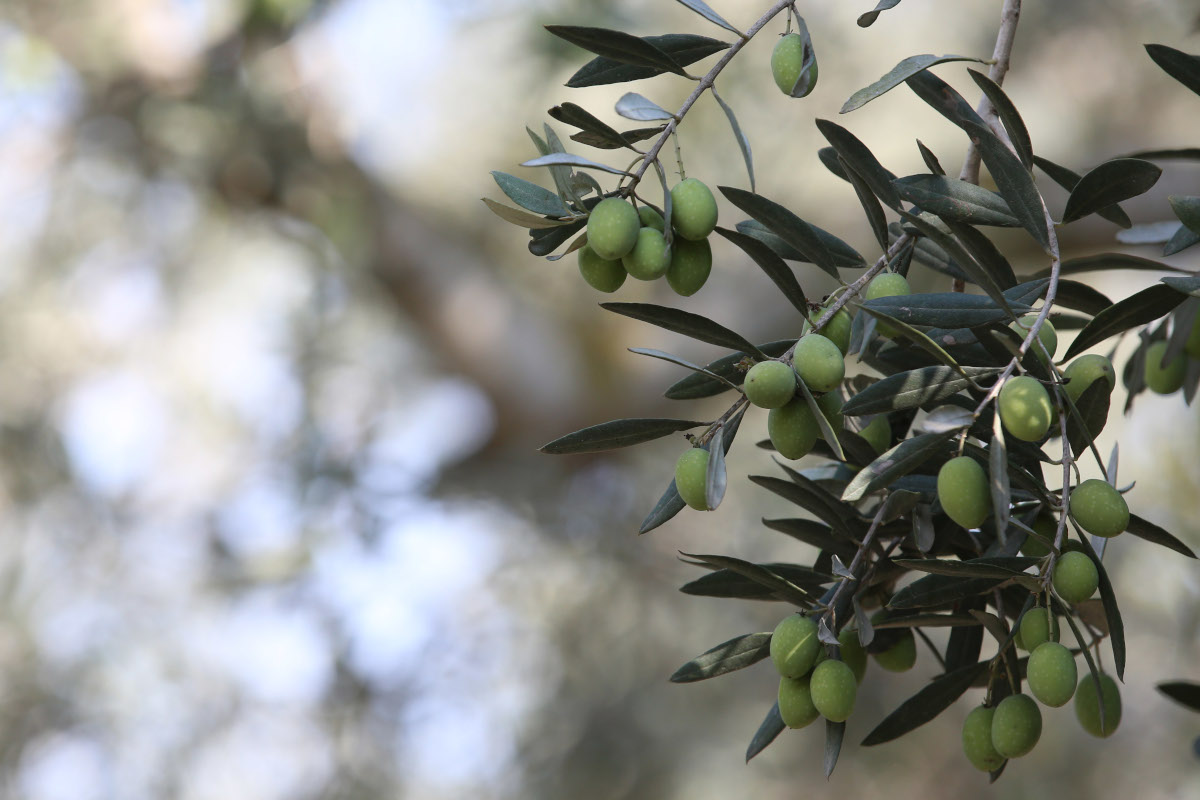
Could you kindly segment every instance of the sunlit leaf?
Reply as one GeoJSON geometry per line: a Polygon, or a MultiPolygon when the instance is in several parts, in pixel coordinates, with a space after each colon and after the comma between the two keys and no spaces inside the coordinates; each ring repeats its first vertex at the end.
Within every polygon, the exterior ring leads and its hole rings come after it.
{"type": "Polygon", "coordinates": [[[855,110],[899,85],[913,75],[940,63],[963,61],[982,62],[982,59],[967,56],[921,54],[905,58],[883,76],[871,84],[855,92],[843,105],[839,113],[846,113],[855,110]]]}
{"type": "Polygon", "coordinates": [[[772,633],[753,633],[736,637],[714,647],[684,664],[671,675],[670,681],[677,683],[688,683],[712,678],[747,667],[768,657],[772,633]]]}

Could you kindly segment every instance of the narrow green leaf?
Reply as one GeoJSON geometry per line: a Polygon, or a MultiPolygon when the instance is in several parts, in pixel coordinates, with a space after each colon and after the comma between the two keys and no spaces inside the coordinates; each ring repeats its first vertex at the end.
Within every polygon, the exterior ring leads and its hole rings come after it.
{"type": "Polygon", "coordinates": [[[983,271],[995,283],[997,288],[1003,290],[1007,300],[1007,291],[1017,285],[1017,280],[1012,266],[990,239],[981,232],[968,225],[948,221],[948,226],[957,239],[983,271]]]}
{"type": "Polygon", "coordinates": [[[1046,214],[1041,197],[1030,172],[1016,155],[985,125],[967,125],[964,129],[980,153],[1000,192],[1021,224],[1045,250],[1049,250],[1049,236],[1046,214]]]}
{"type": "Polygon", "coordinates": [[[554,220],[532,214],[494,201],[489,198],[482,198],[482,200],[489,209],[502,219],[510,223],[526,229],[544,229],[572,225],[571,221],[554,220]]]}
{"type": "Polygon", "coordinates": [[[598,134],[588,131],[580,131],[570,136],[571,140],[600,149],[616,149],[624,147],[628,147],[641,141],[655,137],[661,134],[666,126],[659,126],[655,127],[641,128],[620,132],[620,142],[615,142],[598,134]]]}
{"type": "Polygon", "coordinates": [[[937,64],[960,61],[970,61],[982,63],[982,59],[967,56],[922,54],[905,58],[883,76],[871,84],[855,92],[843,105],[839,113],[847,113],[855,110],[899,85],[912,76],[937,64]]]}
{"type": "Polygon", "coordinates": [[[679,2],[709,21],[739,36],[743,35],[738,29],[724,19],[702,0],[677,0],[679,2]]]}
{"type": "Polygon", "coordinates": [[[539,451],[549,454],[569,454],[597,452],[630,446],[660,438],[674,433],[708,424],[704,422],[664,418],[635,418],[609,421],[565,435],[541,447],[539,451]]]}
{"type": "Polygon", "coordinates": [[[1161,69],[1195,93],[1200,95],[1200,57],[1188,54],[1173,48],[1159,44],[1146,44],[1145,49],[1150,56],[1161,69]]]}
{"type": "Polygon", "coordinates": [[[1165,547],[1190,558],[1196,558],[1194,551],[1177,538],[1162,528],[1136,515],[1131,514],[1129,523],[1126,529],[1128,533],[1145,540],[1165,547]]]}
{"type": "MultiPolygon", "coordinates": [[[[990,272],[976,262],[974,258],[959,241],[941,231],[938,226],[925,219],[901,210],[899,214],[907,224],[915,228],[926,237],[934,241],[941,250],[953,258],[959,270],[967,279],[983,288],[1005,315],[1015,318],[1006,297],[1002,293],[1000,286],[990,272]]],[[[949,225],[958,224],[950,221],[949,225]]],[[[964,231],[967,226],[961,226],[964,231]]]]}
{"type": "Polygon", "coordinates": [[[1165,284],[1155,284],[1119,302],[1097,315],[1080,333],[1067,350],[1064,358],[1068,360],[1112,336],[1156,320],[1171,311],[1185,299],[1185,295],[1165,284]]]}
{"type": "MultiPolygon", "coordinates": [[[[785,259],[811,263],[805,255],[769,230],[762,223],[752,219],[737,223],[736,229],[740,232],[758,239],[768,245],[776,254],[785,259]]],[[[865,268],[865,261],[859,253],[839,238],[819,227],[811,224],[809,226],[824,245],[833,258],[835,268],[865,268]]],[[[825,271],[833,277],[833,272],[825,271]]]]}
{"type": "Polygon", "coordinates": [[[863,741],[861,746],[873,746],[897,739],[937,717],[943,711],[951,706],[989,667],[989,661],[981,661],[943,674],[928,684],[902,704],[871,731],[863,741]]]}
{"type": "Polygon", "coordinates": [[[699,681],[723,675],[749,666],[768,657],[771,632],[748,634],[736,637],[714,647],[681,666],[670,677],[670,682],[683,683],[699,681]]]}
{"type": "Polygon", "coordinates": [[[1073,453],[1078,456],[1091,446],[1107,422],[1112,390],[1104,381],[1095,381],[1073,403],[1076,413],[1071,413],[1067,420],[1067,437],[1073,453]]]}
{"type": "MultiPolygon", "coordinates": [[[[1160,261],[1122,253],[1100,253],[1092,255],[1064,260],[1061,265],[1060,275],[1064,277],[1077,274],[1110,270],[1143,270],[1159,272],[1169,271],[1188,272],[1182,268],[1172,266],[1160,261]]],[[[1037,273],[1038,276],[1050,274],[1050,269],[1037,273]]]]}
{"type": "Polygon", "coordinates": [[[828,780],[836,766],[844,739],[846,723],[826,720],[826,731],[825,746],[823,758],[823,769],[824,775],[828,780]]]}
{"type": "Polygon", "coordinates": [[[842,500],[848,502],[856,502],[869,493],[889,485],[897,478],[913,471],[936,453],[943,451],[950,439],[957,435],[957,430],[944,433],[924,434],[905,440],[888,450],[876,460],[862,469],[848,485],[842,496],[842,500]]]}
{"type": "Polygon", "coordinates": [[[837,157],[858,198],[872,231],[882,251],[886,251],[889,246],[889,242],[886,217],[879,201],[865,180],[838,155],[837,157]]]}
{"type": "Polygon", "coordinates": [[[928,575],[897,591],[888,603],[889,608],[900,609],[932,607],[951,603],[975,596],[991,590],[1007,579],[985,578],[966,578],[941,575],[928,575]]]}
{"type": "Polygon", "coordinates": [[[677,309],[650,304],[634,303],[610,302],[600,304],[602,308],[635,319],[708,343],[751,354],[758,360],[769,360],[769,357],[742,336],[702,316],[677,309]]]}
{"type": "Polygon", "coordinates": [[[820,550],[826,550],[843,558],[852,558],[855,551],[855,545],[844,537],[835,536],[830,527],[814,520],[798,518],[772,519],[765,519],[761,521],[767,528],[784,534],[820,550]]]}
{"type": "Polygon", "coordinates": [[[1161,175],[1162,169],[1151,162],[1137,159],[1114,159],[1101,164],[1083,176],[1071,192],[1063,214],[1063,223],[1069,223],[1121,201],[1143,194],[1155,184],[1161,175]]]}
{"type": "Polygon", "coordinates": [[[1185,225],[1180,224],[1178,228],[1169,240],[1165,244],[1163,250],[1163,256],[1169,256],[1174,255],[1195,245],[1200,242],[1200,233],[1193,231],[1185,225]]]}
{"type": "Polygon", "coordinates": [[[1019,158],[1027,170],[1031,170],[1033,166],[1033,149],[1028,131],[1015,105],[999,85],[988,76],[973,69],[968,69],[968,73],[992,103],[1008,135],[1019,158]]]}
{"type": "Polygon", "coordinates": [[[886,322],[898,336],[905,339],[931,355],[934,359],[954,369],[957,373],[963,374],[958,362],[951,356],[938,344],[919,330],[888,314],[867,306],[861,306],[862,311],[877,319],[886,322]]]}
{"type": "MultiPolygon", "coordinates": [[[[1073,190],[1081,179],[1080,175],[1069,169],[1036,155],[1033,160],[1035,164],[1053,180],[1069,192],[1073,190]]],[[[1097,214],[1124,229],[1132,228],[1132,223],[1129,217],[1119,205],[1111,205],[1096,211],[1097,214]]]]}
{"type": "Polygon", "coordinates": [[[669,54],[648,40],[620,31],[592,27],[557,25],[547,25],[545,30],[575,45],[605,58],[624,64],[686,75],[681,65],[669,54]]]}
{"type": "Polygon", "coordinates": [[[776,702],[769,711],[753,737],[747,749],[745,759],[747,763],[754,757],[771,744],[786,727],[779,713],[778,703],[776,702]]]}
{"type": "Polygon", "coordinates": [[[729,556],[682,553],[686,557],[720,568],[728,569],[745,577],[769,589],[785,600],[803,608],[810,608],[819,601],[813,594],[779,575],[766,567],[729,556]]]}
{"type": "MultiPolygon", "coordinates": [[[[873,384],[847,400],[842,410],[846,416],[859,416],[915,408],[938,402],[959,393],[970,385],[970,381],[956,370],[947,366],[938,365],[920,368],[890,376],[873,384]]],[[[991,367],[964,367],[964,374],[975,380],[998,374],[1001,370],[991,367]]]]}
{"type": "Polygon", "coordinates": [[[1114,304],[1108,297],[1089,285],[1078,281],[1063,279],[1059,283],[1058,291],[1055,301],[1057,307],[1074,309],[1095,316],[1114,304]]]}
{"type": "Polygon", "coordinates": [[[874,624],[877,629],[887,629],[921,627],[977,627],[981,625],[981,621],[976,617],[959,614],[931,613],[924,613],[901,617],[890,618],[874,624]]]}
{"type": "Polygon", "coordinates": [[[684,359],[665,352],[649,348],[628,348],[629,352],[662,360],[684,367],[700,375],[710,377],[714,380],[718,381],[728,388],[737,389],[738,385],[717,374],[684,359]]]}
{"type": "Polygon", "coordinates": [[[883,11],[893,8],[899,4],[902,0],[879,0],[874,10],[861,14],[857,20],[857,26],[864,28],[869,27],[878,17],[883,11]]]}
{"type": "Polygon", "coordinates": [[[839,178],[844,181],[849,181],[849,177],[846,172],[840,161],[836,150],[832,147],[829,146],[818,149],[818,158],[822,163],[834,176],[839,178]]]}
{"type": "MultiPolygon", "coordinates": [[[[712,377],[702,374],[694,374],[677,381],[667,389],[664,396],[669,399],[678,400],[698,399],[718,395],[742,383],[744,374],[736,365],[752,357],[749,353],[737,352],[712,361],[703,368],[704,372],[720,377],[712,377]]],[[[796,339],[787,339],[764,343],[757,348],[771,358],[776,358],[780,356],[795,343],[796,339]]]]}
{"type": "Polygon", "coordinates": [[[1103,564],[1089,542],[1087,536],[1079,538],[1083,550],[1092,560],[1099,572],[1099,589],[1109,629],[1109,638],[1113,655],[1114,667],[1119,679],[1123,680],[1126,660],[1126,652],[1123,623],[1113,588],[1103,564]]]}
{"type": "Polygon", "coordinates": [[[807,299],[792,269],[771,248],[758,238],[735,231],[718,227],[716,232],[743,250],[775,284],[787,300],[807,319],[809,315],[807,299]]]}
{"type": "Polygon", "coordinates": [[[1148,160],[1200,160],[1200,148],[1169,148],[1167,149],[1151,149],[1132,152],[1123,155],[1124,158],[1136,158],[1148,160]]]}
{"type": "Polygon", "coordinates": [[[718,426],[714,433],[709,446],[710,457],[707,464],[705,490],[706,504],[710,510],[715,510],[721,504],[727,488],[727,472],[724,459],[723,438],[723,426],[718,426]]]}
{"type": "Polygon", "coordinates": [[[851,535],[855,532],[848,520],[845,507],[840,507],[836,499],[814,484],[807,486],[769,476],[749,475],[750,481],[800,506],[844,535],[851,535]]]}
{"type": "Polygon", "coordinates": [[[822,436],[832,451],[835,458],[839,461],[845,462],[847,459],[836,433],[830,424],[826,416],[808,387],[802,380],[798,380],[797,384],[810,410],[813,414],[818,424],[822,436]]]}
{"type": "MultiPolygon", "coordinates": [[[[574,204],[575,208],[579,208],[580,199],[572,186],[571,180],[572,172],[569,166],[551,166],[550,171],[560,198],[565,204],[569,201],[574,204]]],[[[547,138],[543,139],[530,129],[526,128],[528,134],[542,156],[565,152],[561,142],[547,123],[544,128],[547,138]]],[[[565,240],[565,236],[560,242],[565,240]]]]}
{"type": "Polygon", "coordinates": [[[901,197],[923,209],[947,220],[975,225],[986,225],[1016,228],[1019,224],[1003,197],[977,185],[960,180],[936,175],[918,174],[896,179],[893,183],[901,197]]]}
{"type": "Polygon", "coordinates": [[[893,184],[897,177],[881,165],[865,144],[843,127],[828,120],[816,119],[816,126],[846,163],[864,179],[878,198],[891,208],[899,208],[900,198],[893,184]]]}
{"type": "Polygon", "coordinates": [[[753,165],[753,158],[750,143],[740,126],[733,110],[720,96],[714,87],[711,91],[714,98],[725,113],[742,154],[748,175],[752,192],[756,191],[755,177],[753,165]]]}
{"type": "Polygon", "coordinates": [[[1194,233],[1200,233],[1200,196],[1169,196],[1168,200],[1174,212],[1180,221],[1194,233]]]}
{"type": "Polygon", "coordinates": [[[548,112],[551,117],[564,123],[590,133],[602,139],[613,148],[627,147],[628,143],[618,131],[576,104],[568,102],[552,107],[548,112]]]}
{"type": "Polygon", "coordinates": [[[922,158],[930,172],[937,175],[946,175],[945,171],[934,153],[918,139],[917,144],[922,158]]]}
{"type": "Polygon", "coordinates": [[[1026,575],[1025,570],[1039,563],[1040,559],[1020,556],[1012,557],[989,557],[977,558],[964,561],[929,559],[908,559],[904,558],[892,559],[899,566],[936,575],[964,578],[1010,579],[1017,576],[1026,575]]]}
{"type": "Polygon", "coordinates": [[[623,175],[630,174],[623,170],[593,161],[581,156],[565,153],[554,153],[522,162],[521,167],[575,167],[591,169],[598,169],[612,174],[623,175]]]}
{"type": "Polygon", "coordinates": [[[571,214],[558,195],[538,185],[499,171],[492,171],[492,175],[502,191],[519,206],[540,215],[552,217],[564,217],[571,214]]]}
{"type": "Polygon", "coordinates": [[[1193,296],[1200,296],[1200,278],[1196,277],[1182,278],[1184,277],[1169,277],[1161,279],[1162,283],[1174,289],[1178,292],[1193,296]]]}
{"type": "MultiPolygon", "coordinates": [[[[779,600],[774,590],[731,570],[718,568],[682,586],[679,591],[687,595],[738,599],[779,600]]],[[[819,592],[822,586],[832,582],[835,578],[807,567],[784,563],[767,563],[760,565],[773,573],[809,591],[819,592]]]]}
{"type": "Polygon", "coordinates": [[[879,310],[911,325],[947,328],[974,327],[1004,321],[1033,309],[1028,305],[1009,303],[1012,314],[1000,307],[991,297],[951,292],[938,293],[927,293],[877,298],[863,303],[861,307],[879,310]]]}
{"type": "Polygon", "coordinates": [[[728,200],[755,219],[804,255],[805,259],[833,275],[837,274],[832,255],[809,225],[786,208],[760,195],[731,187],[719,186],[720,190],[728,200]]]}
{"type": "Polygon", "coordinates": [[[627,92],[617,102],[615,106],[616,113],[624,117],[637,121],[669,120],[674,118],[673,114],[647,98],[637,93],[627,92]]]}
{"type": "MultiPolygon", "coordinates": [[[[656,76],[670,70],[654,67],[633,65],[601,56],[594,59],[583,66],[569,79],[566,85],[573,88],[628,82],[656,76]]],[[[693,34],[668,34],[666,35],[642,37],[644,41],[671,57],[677,65],[685,67],[695,62],[728,48],[729,44],[712,38],[693,34]]]]}
{"type": "Polygon", "coordinates": [[[1200,712],[1200,683],[1185,681],[1170,681],[1157,683],[1156,687],[1160,692],[1177,703],[1191,710],[1200,712]]]}

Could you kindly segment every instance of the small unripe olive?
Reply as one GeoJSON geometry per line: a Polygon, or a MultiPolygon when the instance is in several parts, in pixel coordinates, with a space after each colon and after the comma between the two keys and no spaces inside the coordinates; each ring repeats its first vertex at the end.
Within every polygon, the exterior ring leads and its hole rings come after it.
{"type": "Polygon", "coordinates": [[[1089,671],[1080,681],[1075,694],[1075,710],[1077,718],[1084,730],[1096,737],[1106,738],[1114,732],[1120,723],[1122,712],[1122,706],[1119,688],[1115,680],[1106,673],[1099,673],[1099,692],[1092,675],[1089,671]],[[1103,702],[1104,720],[1102,725],[1100,717],[1101,699],[1103,702]]]}
{"type": "Polygon", "coordinates": [[[996,771],[1005,761],[1005,757],[998,753],[992,743],[991,730],[995,709],[982,706],[977,706],[967,715],[962,732],[962,742],[964,753],[970,762],[976,769],[987,772],[996,771]]]}
{"type": "Polygon", "coordinates": [[[860,436],[868,442],[877,453],[882,454],[890,447],[892,438],[892,431],[887,415],[880,415],[873,418],[861,431],[860,436]]]}
{"type": "Polygon", "coordinates": [[[644,227],[639,230],[636,244],[633,249],[622,258],[622,263],[626,271],[634,278],[647,281],[662,277],[667,271],[672,259],[671,249],[667,244],[662,233],[650,227],[644,227]]]}
{"type": "Polygon", "coordinates": [[[1019,626],[1022,649],[1033,651],[1041,644],[1048,641],[1058,642],[1060,633],[1058,621],[1050,608],[1043,606],[1030,608],[1022,617],[1019,626]]]}
{"type": "Polygon", "coordinates": [[[672,210],[672,225],[675,231],[685,239],[694,240],[704,239],[715,229],[718,216],[717,203],[710,189],[702,182],[694,178],[688,178],[675,185],[671,190],[672,210]]]}
{"type": "Polygon", "coordinates": [[[877,664],[882,668],[891,672],[904,672],[914,667],[917,656],[915,638],[911,630],[903,629],[903,636],[886,650],[873,654],[877,664]]]}
{"type": "MultiPolygon", "coordinates": [[[[1052,361],[1057,349],[1058,339],[1056,330],[1048,318],[1039,330],[1037,340],[1031,344],[1030,350],[1045,362],[1052,361]],[[1042,347],[1038,346],[1039,341],[1048,353],[1048,358],[1043,352],[1042,347]]],[[[1038,316],[1037,312],[1022,316],[1020,320],[1010,323],[1009,328],[1020,335],[1023,341],[1038,316]]]]}
{"type": "Polygon", "coordinates": [[[1070,493],[1069,505],[1071,514],[1083,529],[1092,535],[1108,538],[1121,534],[1128,525],[1130,517],[1127,503],[1123,497],[1114,487],[1101,479],[1090,479],[1082,482],[1070,493]]]}
{"type": "Polygon", "coordinates": [[[1182,387],[1185,377],[1186,362],[1182,355],[1177,356],[1165,365],[1163,359],[1168,346],[1167,341],[1158,341],[1150,344],[1146,349],[1144,374],[1146,386],[1156,393],[1165,395],[1174,393],[1182,387]]]}
{"type": "Polygon", "coordinates": [[[712,262],[712,254],[710,245],[707,239],[692,241],[677,237],[672,244],[670,264],[666,273],[668,283],[675,292],[682,296],[690,296],[696,293],[706,282],[711,272],[712,262]]]}
{"type": "Polygon", "coordinates": [[[1031,692],[1037,700],[1050,707],[1060,707],[1069,702],[1075,691],[1078,676],[1076,663],[1073,655],[1068,648],[1058,642],[1046,641],[1034,648],[1027,663],[1027,681],[1031,692]]]}
{"type": "MultiPolygon", "coordinates": [[[[792,33],[782,37],[774,47],[771,59],[772,74],[776,84],[784,94],[791,96],[799,78],[804,59],[804,38],[798,34],[792,33]]],[[[808,85],[803,91],[795,96],[800,97],[806,96],[815,85],[817,78],[817,66],[815,59],[810,69],[808,85]]]]}
{"type": "Polygon", "coordinates": [[[1200,359],[1200,316],[1196,317],[1185,343],[1184,350],[1191,357],[1200,359]]]}
{"type": "Polygon", "coordinates": [[[842,722],[849,718],[854,708],[857,690],[857,683],[853,670],[842,661],[829,659],[818,664],[813,671],[810,686],[813,704],[825,719],[835,722],[842,722]]]}
{"type": "MultiPolygon", "coordinates": [[[[853,318],[844,306],[821,328],[820,334],[831,340],[844,355],[848,352],[852,332],[853,318]]],[[[812,316],[814,321],[819,321],[824,315],[827,309],[835,302],[837,298],[831,298],[822,307],[820,311],[815,312],[812,316]]],[[[802,333],[807,334],[813,327],[807,321],[802,328],[802,333]]]]}
{"type": "Polygon", "coordinates": [[[1077,401],[1082,394],[1097,380],[1104,380],[1107,384],[1109,392],[1116,386],[1115,370],[1110,360],[1106,356],[1095,354],[1086,354],[1075,359],[1063,370],[1063,377],[1068,381],[1065,386],[1066,392],[1072,401],[1077,401]]]}
{"type": "MultiPolygon", "coordinates": [[[[1051,550],[1050,545],[1028,534],[1020,549],[1022,554],[1029,557],[1040,558],[1049,554],[1051,550]]],[[[1045,515],[1039,515],[1032,526],[1034,531],[1042,536],[1049,542],[1053,542],[1057,533],[1057,522],[1053,517],[1045,515]]]]}
{"type": "Polygon", "coordinates": [[[796,375],[791,366],[778,361],[764,361],[756,364],[748,370],[744,381],[743,390],[748,400],[754,405],[762,408],[775,409],[784,406],[796,395],[796,375]]]}
{"type": "Polygon", "coordinates": [[[820,646],[817,623],[810,618],[798,613],[787,617],[776,626],[771,639],[769,648],[771,657],[779,674],[786,677],[798,678],[808,673],[815,663],[820,646]]]}
{"type": "Polygon", "coordinates": [[[993,715],[991,732],[993,745],[997,752],[1006,758],[1014,758],[1022,756],[1031,751],[1040,737],[1042,726],[1041,714],[1035,701],[1026,694],[1015,694],[1004,698],[996,707],[993,715]]]}
{"type": "Polygon", "coordinates": [[[785,405],[771,410],[768,416],[768,435],[773,446],[784,458],[799,459],[811,451],[820,435],[820,428],[816,418],[805,399],[801,397],[795,397],[785,405]]]}
{"type": "Polygon", "coordinates": [[[1094,594],[1099,584],[1098,570],[1090,557],[1084,553],[1075,551],[1061,553],[1055,564],[1052,581],[1055,589],[1064,600],[1071,603],[1078,603],[1088,599],[1094,594]]]}
{"type": "Polygon", "coordinates": [[[800,678],[792,678],[781,676],[778,691],[778,701],[780,715],[786,726],[795,729],[804,728],[816,720],[819,713],[812,700],[810,685],[810,676],[806,675],[800,678]]]}
{"type": "Polygon", "coordinates": [[[817,405],[822,411],[831,428],[836,432],[844,429],[844,415],[841,410],[844,402],[839,391],[830,391],[817,399],[817,405]]]}
{"type": "Polygon", "coordinates": [[[937,495],[944,511],[953,520],[964,528],[971,529],[979,527],[991,512],[991,499],[987,476],[979,463],[969,456],[959,456],[946,462],[939,471],[937,481],[937,495]]]}
{"type": "Polygon", "coordinates": [[[642,205],[637,208],[642,226],[653,228],[661,233],[665,233],[665,223],[661,214],[652,207],[646,205],[642,205]]]}
{"type": "Polygon", "coordinates": [[[620,260],[610,260],[602,259],[590,246],[586,245],[579,250],[578,263],[580,272],[586,283],[597,290],[608,293],[615,292],[624,282],[627,276],[626,270],[620,260]]]}
{"type": "Polygon", "coordinates": [[[998,407],[1001,420],[1006,430],[1016,438],[1028,442],[1037,442],[1045,436],[1049,428],[1052,416],[1052,408],[1049,395],[1043,385],[1034,378],[1025,376],[1010,378],[999,392],[998,407]]]}
{"type": "Polygon", "coordinates": [[[588,244],[600,257],[609,260],[621,259],[633,250],[638,241],[641,226],[638,213],[630,203],[615,197],[611,197],[600,201],[591,211],[587,223],[588,244]]]}
{"type": "Polygon", "coordinates": [[[697,510],[708,510],[706,491],[709,452],[700,448],[691,448],[683,453],[676,462],[675,475],[676,489],[681,498],[690,507],[697,510]]]}
{"type": "MultiPolygon", "coordinates": [[[[910,285],[905,277],[896,273],[885,272],[876,276],[868,285],[863,298],[868,301],[884,297],[908,295],[912,293],[910,285]]],[[[890,337],[897,335],[897,330],[892,326],[883,322],[877,322],[876,329],[881,336],[890,337]]]]}
{"type": "Polygon", "coordinates": [[[843,352],[830,340],[819,334],[810,334],[799,338],[794,351],[793,362],[796,371],[809,389],[815,393],[830,392],[839,385],[845,374],[845,364],[843,352]]]}

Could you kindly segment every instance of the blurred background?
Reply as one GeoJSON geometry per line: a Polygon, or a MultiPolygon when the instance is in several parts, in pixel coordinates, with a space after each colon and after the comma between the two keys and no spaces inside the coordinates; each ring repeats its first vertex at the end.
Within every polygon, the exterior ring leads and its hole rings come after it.
{"type": "MultiPolygon", "coordinates": [[[[814,553],[761,527],[758,518],[792,513],[744,477],[774,467],[752,446],[766,419],[752,413],[731,456],[730,495],[717,513],[686,513],[642,538],[636,528],[669,480],[682,436],[603,456],[549,457],[535,448],[566,431],[616,417],[718,415],[722,399],[683,409],[660,397],[679,369],[625,352],[646,345],[704,362],[719,351],[598,310],[571,257],[555,264],[527,254],[525,233],[492,216],[478,198],[502,199],[489,170],[549,181],[518,163],[536,155],[523,128],[540,129],[550,106],[570,99],[615,124],[612,103],[629,87],[675,109],[692,85],[669,76],[631,86],[566,90],[562,84],[589,57],[540,29],[551,22],[727,36],[678,4],[564,0],[2,0],[0,21],[0,796],[33,800],[365,798],[677,798],[835,796],[1200,796],[1199,719],[1155,694],[1155,680],[1200,677],[1197,563],[1126,536],[1105,554],[1122,603],[1130,650],[1122,728],[1104,743],[1085,736],[1068,708],[1048,712],[1041,744],[992,787],[962,759],[957,736],[971,699],[900,741],[865,751],[856,742],[937,670],[928,652],[902,677],[869,671],[836,774],[820,779],[821,731],[788,732],[747,766],[743,751],[776,692],[768,664],[694,686],[665,681],[681,662],[736,634],[773,628],[781,606],[685,597],[675,590],[695,575],[678,550],[807,563],[814,553]]],[[[1184,0],[1027,3],[1006,88],[1023,111],[1038,153],[1081,172],[1109,156],[1145,147],[1199,145],[1200,101],[1151,64],[1142,42],[1200,51],[1195,4],[1184,0]]],[[[852,190],[820,167],[814,117],[835,118],[844,98],[915,52],[990,56],[1000,2],[909,1],[864,30],[853,22],[872,2],[802,3],[821,64],[820,86],[805,101],[788,101],[768,77],[772,24],[719,80],[754,148],[760,191],[877,257],[852,190]]],[[[1110,422],[1100,449],[1119,441],[1132,509],[1200,547],[1200,418],[1180,397],[1140,397],[1130,417],[1110,422]]],[[[662,283],[623,287],[617,298],[689,307],[760,341],[795,335],[798,321],[767,279],[734,248],[718,242],[710,284],[683,302],[662,283]]],[[[914,136],[957,172],[965,142],[938,116],[901,88],[842,119],[897,175],[923,171],[914,136]]],[[[706,97],[681,129],[690,174],[712,184],[748,185],[722,112],[706,97]]],[[[1196,168],[1172,163],[1153,195],[1125,205],[1137,223],[1171,219],[1165,195],[1200,193],[1196,168]]],[[[1113,249],[1113,228],[1094,217],[1065,232],[1068,255],[1113,249]]],[[[1095,286],[1118,298],[1158,276],[1106,273],[1095,286]]],[[[711,3],[744,29],[767,3],[711,3]]],[[[1045,265],[1013,235],[1014,265],[1031,272],[1045,265]]],[[[937,70],[972,99],[977,93],[960,64],[937,70]]],[[[800,271],[810,298],[833,288],[826,276],[800,271]]],[[[942,288],[945,279],[923,270],[918,289],[942,288]]],[[[1173,263],[1200,267],[1193,249],[1173,263]]],[[[1053,210],[1065,196],[1045,182],[1053,210]]]]}

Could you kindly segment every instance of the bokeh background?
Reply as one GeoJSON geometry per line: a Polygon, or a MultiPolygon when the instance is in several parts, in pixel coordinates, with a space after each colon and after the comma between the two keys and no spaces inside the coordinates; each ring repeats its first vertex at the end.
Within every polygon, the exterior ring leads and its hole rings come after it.
{"type": "MultiPolygon", "coordinates": [[[[547,180],[516,165],[534,154],[523,127],[540,128],[551,105],[571,99],[607,119],[624,86],[566,90],[563,82],[588,57],[541,30],[548,21],[723,35],[679,4],[564,0],[3,0],[0,16],[0,796],[33,800],[273,800],[287,798],[655,798],[1200,796],[1199,719],[1155,694],[1156,679],[1200,677],[1197,563],[1139,541],[1114,540],[1105,557],[1121,598],[1130,648],[1123,727],[1104,743],[1082,734],[1069,707],[1047,713],[1042,743],[992,787],[964,764],[957,740],[968,699],[901,741],[866,751],[856,741],[937,670],[927,652],[906,676],[869,672],[835,777],[820,779],[821,731],[789,732],[747,766],[742,753],[776,691],[768,664],[700,685],[672,686],[665,678],[686,659],[738,633],[771,629],[784,611],[777,605],[684,597],[675,589],[695,575],[676,552],[722,552],[753,560],[809,560],[813,554],[757,524],[785,507],[743,477],[773,467],[750,443],[766,421],[752,414],[731,459],[730,495],[717,513],[686,513],[645,537],[636,528],[668,480],[682,437],[608,455],[553,458],[535,448],[563,432],[614,417],[719,414],[721,400],[682,412],[660,396],[679,370],[624,351],[642,345],[706,361],[716,350],[601,311],[569,259],[554,264],[528,255],[525,233],[492,216],[478,198],[501,198],[488,170],[547,180]]],[[[1195,5],[1185,0],[1027,2],[1006,87],[1024,112],[1037,152],[1079,170],[1133,148],[1200,144],[1200,100],[1159,72],[1142,51],[1144,41],[1200,51],[1195,5]]],[[[784,99],[768,76],[769,34],[753,42],[718,82],[753,144],[761,191],[877,256],[852,191],[818,165],[815,117],[835,118],[845,97],[914,52],[991,54],[999,1],[909,0],[864,31],[853,21],[871,2],[803,3],[822,67],[819,88],[803,102],[784,99]]],[[[1119,441],[1133,509],[1200,547],[1200,415],[1176,397],[1143,397],[1100,438],[1103,451],[1119,441]]],[[[686,305],[761,341],[796,334],[795,314],[741,253],[717,243],[715,275],[699,295],[681,304],[663,285],[626,285],[619,298],[686,305]]],[[[902,88],[841,119],[899,175],[922,171],[914,136],[956,171],[965,145],[959,133],[902,88]]],[[[724,115],[706,98],[682,126],[688,173],[713,184],[747,185],[724,115]]],[[[1172,163],[1152,196],[1126,205],[1138,223],[1170,219],[1165,194],[1198,194],[1198,170],[1172,163]]],[[[1113,249],[1113,229],[1094,218],[1064,233],[1068,254],[1113,249]]],[[[673,109],[692,87],[668,76],[631,87],[673,109]]],[[[1096,276],[1096,287],[1118,297],[1157,279],[1145,273],[1096,276]]],[[[744,28],[766,3],[724,2],[716,9],[744,28]]],[[[974,98],[962,64],[938,72],[974,98]]],[[[825,276],[801,272],[809,297],[832,288],[825,276]]],[[[1013,235],[1020,270],[1045,266],[1013,235]]],[[[1173,261],[1200,269],[1194,250],[1173,261]]]]}

